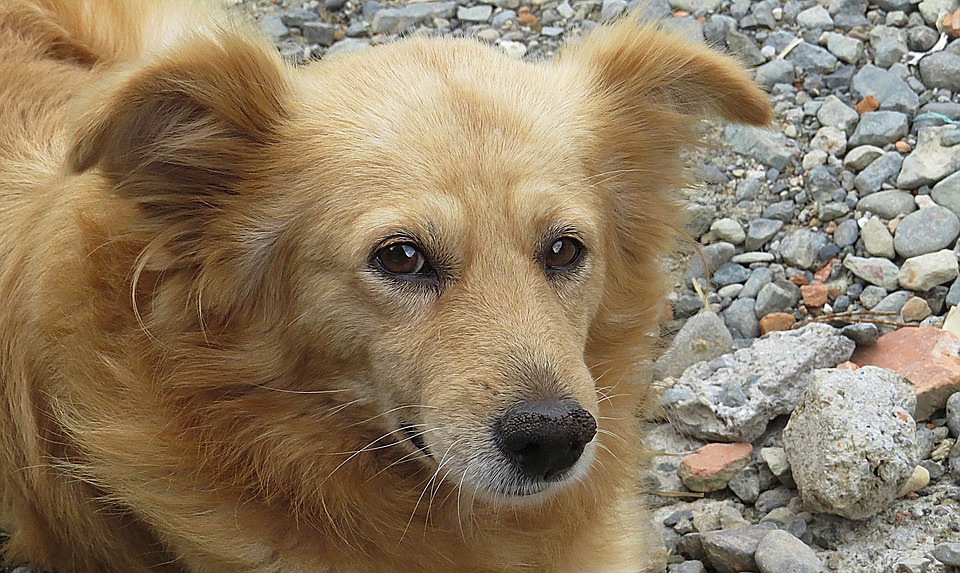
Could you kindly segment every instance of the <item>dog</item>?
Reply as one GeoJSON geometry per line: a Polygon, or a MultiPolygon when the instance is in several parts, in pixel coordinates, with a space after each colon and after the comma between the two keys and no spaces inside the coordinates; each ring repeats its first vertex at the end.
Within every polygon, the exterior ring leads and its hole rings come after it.
{"type": "Polygon", "coordinates": [[[757,126],[769,122],[768,100],[733,59],[628,18],[590,34],[550,62],[529,65],[469,40],[412,39],[299,69],[286,64],[248,21],[200,3],[183,0],[4,0],[0,10],[0,527],[9,534],[3,558],[65,573],[434,573],[632,573],[659,570],[662,544],[647,527],[634,480],[645,456],[638,413],[653,402],[642,365],[652,354],[667,281],[659,265],[683,228],[674,191],[684,184],[679,151],[696,142],[697,121],[706,114],[757,126]]]}

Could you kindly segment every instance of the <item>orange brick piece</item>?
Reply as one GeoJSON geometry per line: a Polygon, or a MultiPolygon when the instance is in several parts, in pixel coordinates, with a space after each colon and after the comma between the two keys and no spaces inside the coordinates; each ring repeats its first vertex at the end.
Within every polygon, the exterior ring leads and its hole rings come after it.
{"type": "Polygon", "coordinates": [[[713,443],[702,447],[685,458],[681,463],[678,469],[678,474],[685,486],[695,492],[709,492],[723,490],[733,476],[747,465],[752,451],[752,445],[748,443],[737,443],[731,444],[713,443]]]}
{"type": "Polygon", "coordinates": [[[947,399],[953,393],[960,390],[960,339],[950,332],[930,327],[906,327],[880,337],[874,347],[857,349],[851,360],[861,366],[873,365],[894,370],[902,375],[914,385],[917,396],[917,408],[915,419],[926,420],[937,410],[944,407],[947,399]]]}
{"type": "Polygon", "coordinates": [[[778,312],[765,315],[759,322],[761,334],[765,334],[769,332],[790,330],[796,322],[796,318],[791,314],[783,312],[778,312]]]}

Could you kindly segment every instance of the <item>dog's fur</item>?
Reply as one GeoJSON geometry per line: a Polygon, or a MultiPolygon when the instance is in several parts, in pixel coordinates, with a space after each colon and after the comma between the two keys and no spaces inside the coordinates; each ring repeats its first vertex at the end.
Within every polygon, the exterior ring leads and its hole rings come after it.
{"type": "Polygon", "coordinates": [[[636,365],[649,355],[666,284],[658,263],[676,235],[679,214],[670,192],[683,183],[678,157],[703,113],[758,125],[769,121],[765,96],[730,59],[629,20],[595,33],[547,65],[525,65],[470,41],[412,40],[300,69],[289,68],[249,24],[183,0],[2,0],[0,15],[0,526],[10,533],[5,559],[70,572],[338,573],[629,572],[652,568],[657,542],[645,537],[633,478],[644,454],[635,414],[650,398],[636,365]],[[512,494],[489,433],[494,418],[529,396],[575,399],[597,418],[600,430],[567,480],[530,497],[512,494]],[[434,289],[391,281],[370,268],[379,241],[396,234],[414,238],[443,265],[443,281],[434,289]],[[548,278],[538,259],[542,241],[557,229],[576,232],[586,246],[585,262],[570,276],[548,278]],[[422,435],[423,449],[400,428],[404,423],[422,435]]]}

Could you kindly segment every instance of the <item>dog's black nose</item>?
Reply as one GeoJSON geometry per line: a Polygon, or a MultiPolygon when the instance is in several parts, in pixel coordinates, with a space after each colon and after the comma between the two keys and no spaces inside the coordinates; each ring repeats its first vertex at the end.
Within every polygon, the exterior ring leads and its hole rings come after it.
{"type": "Polygon", "coordinates": [[[575,402],[555,400],[532,400],[524,402],[501,417],[496,423],[495,434],[499,447],[524,475],[539,480],[552,480],[571,467],[580,457],[586,444],[592,440],[596,433],[597,427],[594,417],[575,402]]]}

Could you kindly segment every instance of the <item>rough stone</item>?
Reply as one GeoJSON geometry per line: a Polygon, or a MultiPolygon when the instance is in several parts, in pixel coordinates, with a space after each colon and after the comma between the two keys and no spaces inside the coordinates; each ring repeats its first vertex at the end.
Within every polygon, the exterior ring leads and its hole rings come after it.
{"type": "Polygon", "coordinates": [[[776,235],[783,226],[783,222],[778,220],[765,218],[757,218],[749,222],[747,234],[744,245],[747,250],[754,250],[760,248],[776,235]]]}
{"type": "MultiPolygon", "coordinates": [[[[864,196],[872,194],[878,194],[882,188],[884,183],[895,181],[902,167],[903,157],[899,152],[888,152],[883,154],[858,173],[854,180],[854,187],[864,196]]],[[[862,146],[855,149],[869,148],[871,146],[862,146]]]]}
{"type": "Polygon", "coordinates": [[[759,321],[755,313],[756,300],[752,298],[738,298],[723,312],[724,322],[731,334],[736,339],[753,339],[760,335],[759,321]]]}
{"type": "Polygon", "coordinates": [[[953,247],[960,233],[960,218],[947,208],[936,205],[911,213],[904,217],[897,228],[894,240],[895,249],[900,256],[907,258],[928,254],[939,250],[953,247]]]}
{"type": "Polygon", "coordinates": [[[905,81],[892,72],[868,64],[858,71],[852,79],[850,90],[856,101],[871,95],[877,99],[881,110],[891,110],[911,115],[915,114],[919,106],[919,97],[905,81]]]}
{"type": "Polygon", "coordinates": [[[849,142],[850,146],[855,147],[863,145],[871,145],[880,147],[894,142],[907,135],[909,128],[907,116],[903,113],[892,111],[877,111],[863,114],[849,142]]]}
{"type": "Polygon", "coordinates": [[[747,465],[753,447],[747,443],[736,443],[734,444],[708,444],[685,457],[678,468],[678,474],[685,486],[692,491],[699,492],[714,492],[726,488],[731,478],[747,465]]]}
{"type": "Polygon", "coordinates": [[[900,487],[909,478],[917,464],[916,424],[912,416],[917,402],[910,385],[897,374],[884,369],[866,366],[854,371],[834,369],[817,371],[783,432],[783,442],[805,508],[811,511],[829,513],[852,519],[867,519],[883,509],[896,498],[900,487]]]}
{"type": "Polygon", "coordinates": [[[678,377],[690,366],[698,362],[711,360],[730,351],[733,346],[733,339],[720,317],[713,312],[701,312],[688,320],[676,335],[667,351],[655,363],[655,372],[658,377],[678,377]]]}
{"type": "Polygon", "coordinates": [[[843,261],[843,266],[868,283],[879,286],[889,291],[898,288],[899,284],[898,277],[900,270],[894,263],[885,258],[874,257],[866,258],[847,255],[843,261]]]}
{"type": "Polygon", "coordinates": [[[931,197],[937,204],[950,210],[960,218],[960,170],[942,180],[933,187],[931,191],[931,197]]]}
{"type": "Polygon", "coordinates": [[[900,189],[913,189],[921,186],[934,184],[946,177],[960,170],[960,146],[943,146],[942,137],[944,133],[952,130],[953,126],[924,127],[919,130],[917,145],[909,156],[905,158],[896,184],[900,189]]]}
{"type": "Polygon", "coordinates": [[[877,257],[882,257],[888,259],[893,259],[896,255],[893,238],[887,227],[879,218],[875,216],[869,219],[861,231],[861,236],[864,242],[864,247],[868,254],[877,257]]]}
{"type": "Polygon", "coordinates": [[[843,161],[844,169],[848,170],[857,174],[885,153],[882,149],[876,146],[864,145],[865,146],[854,147],[848,151],[843,161]]]}
{"type": "Polygon", "coordinates": [[[758,294],[756,299],[755,312],[758,319],[775,312],[785,312],[791,309],[798,303],[801,298],[801,293],[799,287],[789,281],[783,280],[778,280],[765,285],[758,294]]]}
{"type": "Polygon", "coordinates": [[[708,532],[702,535],[701,543],[708,562],[717,573],[734,573],[742,571],[756,571],[756,565],[754,556],[759,545],[763,538],[777,528],[774,524],[765,523],[733,529],[708,532]]]}
{"type": "Polygon", "coordinates": [[[771,532],[763,538],[759,544],[755,553],[755,559],[759,573],[819,573],[824,570],[814,550],[786,531],[778,529],[771,532]]]}
{"type": "Polygon", "coordinates": [[[737,125],[728,125],[724,132],[724,139],[733,151],[749,156],[762,163],[779,170],[784,169],[793,157],[799,155],[799,150],[787,141],[785,136],[760,128],[737,125]]]}
{"type": "Polygon", "coordinates": [[[906,260],[901,267],[898,276],[898,283],[904,288],[915,291],[927,291],[938,285],[952,281],[958,277],[958,263],[957,258],[953,251],[944,249],[936,252],[917,256],[906,260]]]}
{"type": "Polygon", "coordinates": [[[810,372],[817,368],[832,367],[849,358],[856,345],[830,326],[815,323],[796,330],[772,333],[754,342],[751,347],[736,351],[719,367],[713,368],[710,363],[695,364],[687,370],[674,386],[664,392],[661,403],[679,427],[695,436],[710,440],[733,442],[751,442],[761,435],[771,419],[792,411],[809,379],[810,372]]]}
{"type": "Polygon", "coordinates": [[[913,196],[903,191],[895,190],[887,190],[868,195],[859,200],[856,207],[859,211],[872,213],[886,219],[891,219],[911,213],[917,210],[913,196]]]}

